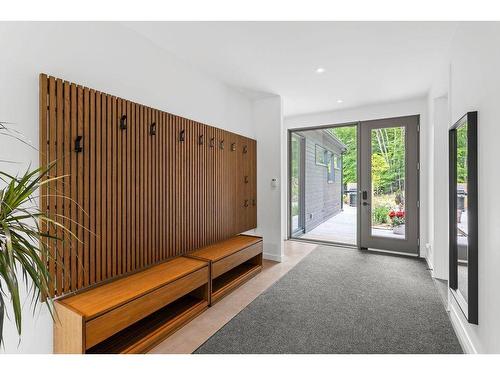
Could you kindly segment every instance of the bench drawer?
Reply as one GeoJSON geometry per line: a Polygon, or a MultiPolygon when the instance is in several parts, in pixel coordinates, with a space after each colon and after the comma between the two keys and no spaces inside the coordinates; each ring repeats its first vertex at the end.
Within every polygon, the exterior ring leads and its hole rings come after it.
{"type": "Polygon", "coordinates": [[[156,311],[166,305],[187,294],[197,288],[207,283],[209,277],[208,266],[203,268],[157,289],[143,296],[137,298],[125,304],[102,315],[86,322],[86,339],[85,346],[87,349],[104,340],[116,333],[156,311]]]}
{"type": "Polygon", "coordinates": [[[259,242],[224,258],[216,262],[212,263],[212,279],[213,279],[228,271],[250,259],[258,254],[262,253],[262,242],[259,242]]]}

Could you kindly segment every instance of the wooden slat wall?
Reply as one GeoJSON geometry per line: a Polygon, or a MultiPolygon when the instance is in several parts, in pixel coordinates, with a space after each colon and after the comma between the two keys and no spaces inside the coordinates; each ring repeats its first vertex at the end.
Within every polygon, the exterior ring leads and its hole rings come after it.
{"type": "MultiPolygon", "coordinates": [[[[40,74],[40,165],[57,162],[50,175],[67,176],[62,180],[49,185],[41,191],[40,206],[53,218],[66,217],[63,222],[78,238],[67,237],[62,241],[46,240],[50,248],[49,269],[53,278],[49,296],[64,295],[139,270],[256,227],[256,142],[248,138],[68,82],[40,74]],[[75,139],[82,135],[82,152],[75,152],[75,139]],[[120,120],[125,114],[127,123],[126,129],[120,129],[120,120]],[[152,123],[156,123],[156,135],[150,133],[152,123]]],[[[63,236],[62,231],[46,225],[43,229],[52,235],[63,236]]]]}

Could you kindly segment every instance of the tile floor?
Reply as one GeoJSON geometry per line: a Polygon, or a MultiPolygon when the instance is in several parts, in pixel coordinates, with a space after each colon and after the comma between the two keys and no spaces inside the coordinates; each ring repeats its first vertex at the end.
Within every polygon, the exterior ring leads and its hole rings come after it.
{"type": "MultiPolygon", "coordinates": [[[[344,205],[343,211],[340,212],[303,235],[298,236],[301,237],[299,238],[346,244],[356,245],[357,239],[357,208],[344,205]]],[[[381,227],[373,227],[371,234],[372,236],[394,238],[403,238],[404,234],[402,235],[394,234],[392,229],[388,229],[381,227]]]]}
{"type": "Polygon", "coordinates": [[[284,275],[313,250],[315,249],[317,245],[299,242],[290,241],[286,241],[283,261],[281,263],[265,260],[264,261],[262,272],[227,296],[176,332],[150,351],[149,353],[160,354],[186,354],[191,353],[235,316],[258,296],[284,275]]]}

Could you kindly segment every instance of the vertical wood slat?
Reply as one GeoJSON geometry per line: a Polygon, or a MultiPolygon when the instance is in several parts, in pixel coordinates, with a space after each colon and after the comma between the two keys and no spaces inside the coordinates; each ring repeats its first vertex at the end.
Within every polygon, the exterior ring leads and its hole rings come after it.
{"type": "Polygon", "coordinates": [[[132,270],[131,263],[132,252],[131,239],[131,217],[130,213],[131,197],[131,187],[130,183],[131,179],[131,149],[132,129],[134,125],[134,120],[132,114],[132,104],[129,100],[126,103],[126,111],[128,122],[128,126],[126,131],[125,129],[126,145],[126,178],[125,185],[126,189],[125,212],[125,221],[124,225],[126,232],[126,271],[129,272],[132,270]]]}
{"type": "MultiPolygon", "coordinates": [[[[77,194],[78,190],[77,175],[77,155],[73,152],[71,152],[71,171],[70,175],[71,183],[71,216],[72,224],[71,229],[74,235],[78,236],[78,213],[77,194]]],[[[78,287],[78,240],[72,237],[71,242],[71,289],[75,291],[78,287]]],[[[73,143],[76,138],[77,132],[77,87],[75,84],[70,84],[71,112],[71,136],[70,138],[73,143]]],[[[68,149],[71,150],[72,146],[68,149]]]]}
{"type": "Polygon", "coordinates": [[[102,201],[101,197],[102,175],[102,138],[101,115],[101,93],[96,91],[95,99],[96,113],[95,111],[96,142],[95,171],[95,178],[96,182],[95,189],[96,200],[95,217],[95,233],[96,237],[95,242],[96,251],[95,258],[96,282],[99,282],[104,279],[102,273],[101,261],[102,259],[102,253],[101,214],[101,205],[102,201]]]}
{"type": "MultiPolygon", "coordinates": [[[[65,222],[77,235],[81,241],[50,242],[49,270],[54,278],[50,291],[50,295],[60,295],[132,272],[255,227],[256,223],[256,210],[252,200],[256,198],[255,141],[232,133],[53,78],[40,75],[40,164],[59,159],[53,175],[69,174],[68,180],[49,185],[45,195],[41,190],[40,205],[54,218],[58,215],[66,216],[65,222]],[[74,152],[74,142],[79,134],[82,138],[83,152],[74,152]],[[127,115],[127,129],[120,130],[121,114],[127,115]],[[149,134],[151,123],[156,123],[156,135],[149,134]],[[244,184],[242,174],[248,175],[249,183],[244,184]],[[178,137],[183,129],[185,139],[181,142],[178,137]],[[247,146],[248,154],[243,154],[243,144],[247,146]],[[212,148],[209,143],[213,137],[214,143],[212,148]],[[249,207],[243,207],[246,199],[249,207]],[[200,134],[204,141],[200,145],[200,134]]],[[[63,235],[53,228],[46,228],[50,234],[63,235]]]]}
{"type": "Polygon", "coordinates": [[[176,221],[175,225],[176,231],[175,233],[176,237],[176,244],[175,244],[173,256],[177,255],[179,251],[182,252],[183,231],[182,214],[183,204],[181,187],[183,183],[183,169],[181,164],[183,156],[183,142],[179,141],[180,133],[184,127],[182,122],[176,115],[174,119],[175,128],[174,137],[178,140],[174,142],[175,152],[174,150],[175,164],[174,174],[176,177],[175,193],[176,215],[176,221]]]}
{"type": "MultiPolygon", "coordinates": [[[[77,171],[76,169],[78,187],[77,196],[77,202],[78,206],[77,211],[77,221],[80,225],[77,226],[77,231],[76,231],[78,239],[77,246],[77,255],[78,259],[77,263],[78,271],[78,290],[84,286],[84,279],[83,275],[84,271],[84,258],[83,239],[84,229],[82,225],[84,222],[84,213],[83,209],[84,205],[83,196],[84,185],[83,162],[83,158],[82,153],[75,153],[77,161],[77,171]]],[[[83,90],[82,86],[77,86],[77,125],[76,136],[83,136],[83,90]]]]}
{"type": "Polygon", "coordinates": [[[112,196],[111,203],[111,216],[111,243],[112,263],[111,267],[112,271],[112,277],[118,276],[117,257],[117,234],[116,229],[118,225],[117,206],[118,206],[117,197],[117,173],[118,165],[117,151],[118,129],[119,121],[117,115],[117,99],[113,96],[111,99],[111,116],[112,150],[111,155],[112,177],[111,192],[112,196]]]}
{"type": "Polygon", "coordinates": [[[106,163],[107,167],[106,180],[106,224],[105,228],[106,234],[106,243],[105,245],[107,250],[106,255],[106,272],[107,278],[113,277],[114,275],[112,267],[113,252],[112,251],[112,234],[114,231],[112,227],[112,201],[114,198],[112,195],[112,185],[113,169],[112,160],[113,150],[112,145],[113,141],[112,114],[112,100],[110,95],[106,95],[106,132],[107,136],[106,147],[106,163]]]}
{"type": "Polygon", "coordinates": [[[156,154],[156,137],[150,133],[150,128],[152,123],[155,122],[156,116],[156,110],[151,109],[151,116],[149,121],[147,125],[148,135],[148,142],[151,146],[151,157],[150,161],[151,167],[151,211],[150,213],[152,222],[151,223],[151,228],[152,248],[151,263],[155,263],[157,260],[157,230],[156,226],[157,222],[156,213],[157,212],[156,207],[158,202],[156,198],[156,165],[157,161],[155,156],[156,154]]]}
{"type": "Polygon", "coordinates": [[[166,232],[165,215],[166,210],[165,209],[165,179],[164,181],[165,173],[165,165],[164,161],[165,149],[166,147],[164,138],[165,130],[165,126],[164,122],[165,118],[165,114],[163,112],[159,112],[159,122],[157,126],[157,140],[159,147],[158,158],[159,162],[158,167],[158,175],[159,181],[158,186],[159,200],[160,198],[159,207],[159,225],[160,235],[159,239],[160,253],[160,259],[165,259],[166,255],[165,250],[166,250],[165,237],[166,232]]]}
{"type": "MultiPolygon", "coordinates": [[[[154,243],[154,253],[153,262],[158,262],[160,258],[159,253],[159,230],[158,226],[159,222],[159,216],[158,218],[159,211],[158,207],[159,201],[158,195],[159,191],[158,178],[158,162],[159,160],[157,156],[158,150],[158,142],[157,144],[158,136],[150,134],[150,141],[153,146],[152,155],[152,166],[153,170],[152,174],[153,178],[153,184],[152,188],[153,192],[152,207],[152,215],[154,222],[152,226],[154,231],[153,235],[154,243]]],[[[148,126],[148,130],[152,124],[158,122],[157,114],[159,113],[155,110],[153,110],[153,114],[151,122],[148,126]]]]}
{"type": "Polygon", "coordinates": [[[120,132],[121,136],[121,153],[120,158],[121,180],[118,182],[121,187],[121,195],[120,199],[121,213],[120,221],[121,235],[121,262],[120,262],[122,273],[126,273],[127,269],[126,265],[127,257],[126,250],[127,252],[126,233],[126,193],[127,189],[126,184],[126,157],[127,145],[126,140],[127,132],[129,129],[129,124],[130,120],[127,116],[127,106],[125,100],[121,100],[121,116],[125,116],[126,120],[126,128],[120,132]]]}
{"type": "Polygon", "coordinates": [[[192,247],[192,233],[191,229],[192,215],[193,193],[195,187],[193,183],[192,170],[192,155],[193,157],[192,148],[192,143],[193,137],[190,120],[185,119],[186,133],[186,141],[185,139],[186,147],[186,165],[185,169],[186,175],[186,189],[185,187],[186,207],[185,219],[186,246],[185,251],[187,252],[191,251],[192,247]]]}
{"type": "Polygon", "coordinates": [[[108,167],[106,162],[107,158],[107,121],[106,94],[102,94],[101,97],[101,161],[102,165],[101,170],[101,185],[97,188],[101,190],[101,226],[100,230],[101,254],[101,275],[103,280],[108,278],[107,271],[107,262],[106,264],[108,250],[106,245],[107,243],[107,236],[108,234],[106,228],[107,219],[106,215],[107,211],[107,179],[108,167]]]}
{"type": "Polygon", "coordinates": [[[177,176],[174,171],[175,150],[174,146],[175,132],[175,128],[173,122],[173,116],[167,113],[167,139],[166,143],[167,147],[167,159],[168,171],[167,175],[168,199],[168,204],[167,209],[169,213],[168,230],[168,243],[167,258],[173,256],[173,251],[175,244],[175,238],[176,234],[173,229],[175,226],[176,215],[175,206],[175,180],[177,176]]]}
{"type": "Polygon", "coordinates": [[[120,184],[121,188],[120,207],[121,206],[120,224],[121,234],[121,267],[122,273],[127,273],[126,261],[127,257],[126,230],[125,226],[126,220],[126,189],[127,191],[126,182],[126,140],[127,132],[129,129],[129,124],[130,120],[127,116],[126,101],[124,100],[120,100],[121,117],[125,117],[126,121],[126,129],[121,130],[120,134],[121,142],[121,150],[120,167],[121,181],[117,182],[120,184]]]}
{"type": "MultiPolygon", "coordinates": [[[[64,156],[65,152],[64,147],[64,126],[63,122],[64,118],[63,99],[63,83],[61,79],[56,79],[56,128],[57,133],[55,143],[55,148],[57,156],[57,162],[55,170],[55,176],[64,176],[64,156]]],[[[65,263],[61,241],[57,241],[55,249],[56,263],[56,289],[58,293],[64,293],[63,280],[63,271],[65,263]]],[[[56,214],[56,218],[63,214],[63,201],[62,197],[63,191],[63,179],[58,179],[55,184],[54,194],[56,194],[55,202],[56,206],[55,210],[56,214]]],[[[63,239],[64,232],[58,227],[55,232],[58,238],[63,239]]]]}
{"type": "MultiPolygon", "coordinates": [[[[248,200],[249,188],[249,183],[243,182],[243,194],[241,198],[240,205],[244,213],[242,216],[243,217],[243,221],[241,229],[246,230],[248,223],[248,219],[247,214],[248,210],[244,203],[248,200]]],[[[249,170],[248,168],[249,150],[249,146],[246,138],[243,139],[242,160],[243,178],[249,178],[248,174],[249,170]]]]}
{"type": "MultiPolygon", "coordinates": [[[[49,99],[48,105],[49,109],[48,140],[49,144],[48,149],[48,160],[51,162],[56,160],[57,156],[54,137],[56,136],[56,94],[55,79],[51,76],[48,83],[49,99]]],[[[55,255],[56,245],[56,240],[49,240],[49,271],[52,277],[52,278],[49,290],[50,295],[54,295],[56,286],[56,259],[55,255]]],[[[52,181],[48,186],[48,208],[49,218],[53,220],[56,212],[55,207],[55,201],[54,184],[52,181]]],[[[48,225],[48,232],[49,236],[55,236],[53,225],[48,225]]],[[[50,175],[55,176],[54,166],[51,171],[50,175]]]]}
{"type": "MultiPolygon", "coordinates": [[[[68,82],[64,82],[64,150],[65,150],[63,159],[64,167],[64,175],[70,177],[65,177],[63,183],[63,191],[62,193],[64,197],[71,197],[71,86],[68,82]]],[[[65,292],[71,290],[71,246],[66,245],[64,248],[64,278],[63,283],[65,292]]],[[[63,213],[66,218],[64,224],[66,228],[71,229],[74,225],[71,220],[71,201],[67,199],[63,199],[64,208],[63,213]]]]}
{"type": "MultiPolygon", "coordinates": [[[[84,220],[83,221],[82,235],[83,247],[83,267],[82,271],[83,275],[83,286],[88,286],[90,283],[90,237],[90,174],[90,145],[92,142],[90,135],[90,91],[88,88],[84,88],[83,93],[83,130],[82,134],[83,138],[83,185],[83,198],[82,207],[84,220]]],[[[72,152],[69,147],[67,152],[72,152]]]]}
{"type": "MultiPolygon", "coordinates": [[[[214,187],[214,206],[213,210],[215,217],[220,217],[219,207],[220,205],[219,198],[219,194],[220,184],[216,184],[219,178],[220,163],[219,159],[218,144],[219,134],[218,129],[213,129],[214,135],[213,140],[214,138],[213,145],[213,154],[214,152],[213,161],[214,161],[212,183],[214,187]]],[[[219,241],[219,226],[220,220],[214,220],[214,234],[213,241],[219,241]]]]}
{"type": "MultiPolygon", "coordinates": [[[[49,163],[48,154],[48,123],[47,119],[48,107],[48,77],[44,74],[40,74],[39,81],[39,123],[40,121],[39,130],[39,163],[40,167],[47,168],[49,163]]],[[[42,213],[47,214],[48,197],[47,196],[48,192],[47,185],[43,184],[40,188],[40,196],[39,200],[40,210],[42,213]]],[[[40,245],[44,250],[42,260],[46,263],[50,261],[45,254],[45,250],[47,250],[49,245],[48,240],[42,237],[40,240],[40,245]]],[[[41,233],[47,234],[48,230],[47,222],[43,221],[40,224],[41,233]]],[[[47,180],[47,176],[43,176],[42,182],[47,180]]],[[[42,299],[45,300],[47,296],[42,294],[42,299]]],[[[51,281],[49,285],[53,285],[51,281]]]]}
{"type": "Polygon", "coordinates": [[[192,190],[192,186],[190,186],[189,174],[190,170],[189,163],[190,163],[189,152],[189,140],[191,136],[190,131],[188,124],[188,119],[182,118],[183,128],[185,132],[185,137],[183,151],[183,156],[182,161],[183,167],[182,171],[183,175],[182,197],[180,198],[184,201],[182,218],[183,226],[183,232],[182,249],[183,253],[188,252],[189,248],[189,232],[188,225],[189,217],[190,191],[192,190]]]}
{"type": "Polygon", "coordinates": [[[137,230],[136,221],[137,217],[136,208],[136,201],[137,191],[136,176],[137,170],[135,165],[136,157],[136,144],[137,136],[136,138],[137,122],[137,112],[138,106],[134,103],[132,103],[132,110],[133,126],[130,130],[130,133],[131,167],[130,183],[131,187],[130,195],[131,203],[130,210],[131,236],[131,246],[132,250],[131,261],[131,266],[133,270],[137,268],[137,262],[136,264],[138,247],[137,240],[137,230]]]}
{"type": "MultiPolygon", "coordinates": [[[[117,132],[117,151],[115,157],[117,164],[116,189],[117,193],[116,200],[116,226],[114,229],[117,235],[116,244],[117,251],[116,266],[118,275],[122,274],[123,270],[122,265],[122,254],[123,250],[122,243],[122,222],[123,218],[122,203],[122,166],[123,130],[119,129],[117,132]]],[[[122,101],[119,97],[116,104],[117,118],[119,123],[121,124],[122,112],[122,101]]]]}
{"type": "Polygon", "coordinates": [[[252,221],[250,227],[255,229],[257,226],[257,143],[255,140],[251,140],[252,148],[252,154],[251,175],[251,179],[252,183],[251,188],[251,192],[253,201],[252,206],[252,221]]]}
{"type": "Polygon", "coordinates": [[[90,138],[87,142],[90,142],[90,176],[89,187],[90,191],[89,200],[89,235],[89,245],[90,251],[89,258],[89,264],[90,262],[88,273],[90,274],[89,285],[96,283],[96,235],[95,237],[96,229],[96,193],[96,120],[96,101],[95,90],[90,90],[90,130],[89,134],[90,138]]]}
{"type": "MultiPolygon", "coordinates": [[[[207,152],[208,161],[209,165],[207,169],[207,180],[209,196],[209,204],[208,211],[209,215],[215,216],[215,207],[216,203],[215,196],[215,186],[214,182],[215,174],[215,164],[214,151],[212,147],[212,143],[208,143],[207,152]]],[[[215,224],[216,220],[209,220],[209,242],[215,242],[215,224]]],[[[207,141],[210,142],[215,138],[215,130],[211,125],[208,129],[208,137],[207,141]]]]}
{"type": "Polygon", "coordinates": [[[146,241],[147,245],[146,249],[145,265],[149,265],[151,258],[152,237],[151,224],[150,208],[151,202],[151,197],[150,193],[151,189],[151,145],[148,141],[147,125],[150,121],[150,108],[146,107],[145,110],[145,116],[143,124],[143,129],[145,149],[146,156],[145,159],[146,164],[145,165],[146,172],[145,179],[145,195],[146,199],[145,203],[146,231],[146,241]]]}
{"type": "Polygon", "coordinates": [[[138,167],[138,189],[139,193],[138,206],[138,229],[139,241],[140,247],[138,255],[138,267],[141,268],[144,266],[143,260],[143,256],[145,247],[144,234],[144,187],[144,146],[142,132],[142,125],[144,110],[142,105],[139,106],[137,121],[137,132],[136,132],[138,139],[138,161],[137,159],[138,167]]]}

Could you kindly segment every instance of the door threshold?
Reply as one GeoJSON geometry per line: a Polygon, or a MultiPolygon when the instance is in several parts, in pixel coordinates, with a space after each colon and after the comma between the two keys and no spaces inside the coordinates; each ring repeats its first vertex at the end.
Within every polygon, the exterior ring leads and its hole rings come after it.
{"type": "Polygon", "coordinates": [[[346,248],[358,249],[357,245],[355,245],[344,243],[340,243],[328,241],[324,241],[311,239],[299,238],[295,237],[291,237],[287,239],[289,240],[287,241],[294,241],[308,243],[314,243],[314,244],[330,246],[346,248]]]}
{"type": "Polygon", "coordinates": [[[360,248],[360,250],[365,251],[369,251],[369,252],[386,254],[393,255],[409,257],[416,258],[420,258],[420,255],[415,253],[400,252],[389,250],[370,248],[360,248]]]}

